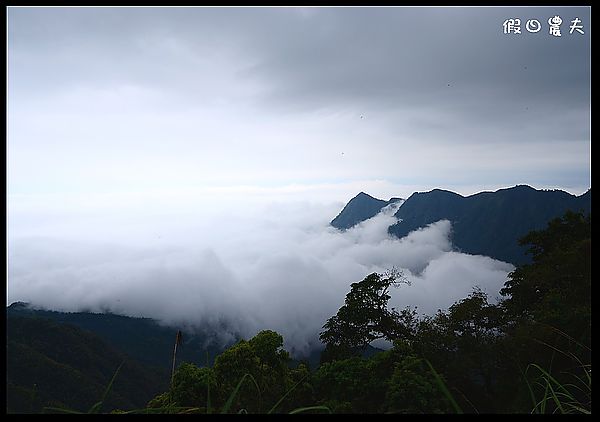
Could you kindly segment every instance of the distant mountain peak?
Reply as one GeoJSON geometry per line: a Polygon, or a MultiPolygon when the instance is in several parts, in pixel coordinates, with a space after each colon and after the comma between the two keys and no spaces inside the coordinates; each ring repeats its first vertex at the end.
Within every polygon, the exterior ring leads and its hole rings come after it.
{"type": "Polygon", "coordinates": [[[516,189],[514,188],[522,189],[537,190],[529,185],[525,184],[517,184],[513,187],[509,188],[504,188],[507,189],[516,189]]]}
{"type": "MultiPolygon", "coordinates": [[[[451,220],[453,227],[453,243],[459,249],[467,253],[484,255],[516,264],[527,261],[523,249],[518,243],[518,239],[532,230],[542,229],[550,219],[561,216],[567,209],[589,212],[591,208],[591,188],[581,195],[576,196],[559,189],[538,189],[526,184],[517,185],[492,191],[484,191],[466,196],[445,189],[437,188],[424,192],[414,192],[398,209],[394,215],[400,221],[389,227],[389,233],[398,237],[403,237],[411,231],[443,219],[451,220]]],[[[330,224],[341,230],[349,229],[359,223],[375,216],[385,207],[402,199],[393,197],[388,201],[375,198],[362,191],[349,201],[336,218],[330,224]]]]}
{"type": "Polygon", "coordinates": [[[387,201],[376,198],[362,191],[350,200],[338,215],[332,220],[330,224],[337,229],[344,230],[348,229],[359,223],[376,215],[386,206],[395,201],[387,201]]]}
{"type": "Polygon", "coordinates": [[[353,199],[362,198],[367,198],[374,199],[378,200],[378,199],[362,191],[358,193],[353,199]]]}
{"type": "Polygon", "coordinates": [[[445,189],[435,188],[428,192],[422,192],[422,194],[430,194],[432,193],[437,194],[441,194],[450,196],[463,197],[462,195],[452,191],[446,190],[445,189]]]}
{"type": "Polygon", "coordinates": [[[31,309],[31,305],[27,302],[18,301],[10,304],[7,308],[9,310],[20,310],[31,309]]]}
{"type": "Polygon", "coordinates": [[[496,192],[509,191],[533,192],[537,192],[540,191],[528,185],[524,184],[518,184],[514,186],[507,188],[498,189],[496,192]]]}

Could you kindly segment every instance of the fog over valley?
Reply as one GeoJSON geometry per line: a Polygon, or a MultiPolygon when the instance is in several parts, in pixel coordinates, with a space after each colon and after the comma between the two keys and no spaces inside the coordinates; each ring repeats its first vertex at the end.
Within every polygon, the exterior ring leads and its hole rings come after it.
{"type": "Polygon", "coordinates": [[[318,335],[324,322],[342,305],[351,283],[359,281],[372,272],[383,272],[394,267],[401,269],[411,284],[393,290],[390,307],[416,307],[418,312],[431,314],[466,296],[477,285],[494,300],[513,265],[485,257],[454,252],[449,238],[452,227],[447,220],[438,222],[400,239],[390,236],[386,229],[397,220],[393,215],[399,203],[387,207],[374,217],[344,232],[329,226],[329,222],[342,209],[338,202],[256,200],[240,197],[235,202],[198,201],[192,209],[189,200],[185,212],[173,213],[173,204],[162,208],[156,202],[149,213],[139,215],[137,207],[105,209],[101,212],[83,209],[68,220],[69,231],[56,220],[29,229],[16,227],[9,241],[9,280],[7,302],[24,301],[38,307],[67,311],[111,312],[125,315],[150,317],[176,327],[214,329],[222,342],[231,341],[237,334],[248,338],[262,329],[273,329],[282,334],[290,350],[302,354],[320,345],[318,335]]]}
{"type": "MultiPolygon", "coordinates": [[[[403,238],[389,236],[396,204],[345,232],[329,224],[359,191],[387,201],[439,188],[466,195],[524,184],[581,195],[591,187],[590,122],[590,13],[588,8],[546,8],[314,7],[67,7],[13,7],[8,9],[7,100],[7,304],[21,300],[43,308],[70,311],[86,310],[149,317],[174,326],[211,328],[226,342],[237,336],[249,337],[265,328],[282,333],[288,347],[299,354],[320,346],[318,335],[327,319],[336,314],[351,286],[369,274],[399,268],[410,283],[392,291],[391,307],[415,306],[420,314],[432,314],[453,304],[479,286],[494,302],[513,265],[486,256],[462,253],[452,242],[452,218],[431,220],[403,238]],[[505,34],[502,23],[510,18],[547,20],[549,13],[563,15],[563,38],[540,33],[505,34]],[[576,17],[584,24],[584,34],[569,34],[567,24],[576,17]]],[[[500,201],[486,214],[465,214],[460,229],[477,220],[477,230],[493,238],[496,225],[485,231],[485,219],[496,211],[495,225],[516,208],[500,209],[500,201]]]]}

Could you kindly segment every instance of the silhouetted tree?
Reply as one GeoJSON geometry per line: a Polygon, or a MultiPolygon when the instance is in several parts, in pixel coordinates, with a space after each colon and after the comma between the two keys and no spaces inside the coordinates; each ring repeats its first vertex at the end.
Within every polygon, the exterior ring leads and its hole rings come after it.
{"type": "Polygon", "coordinates": [[[399,312],[394,308],[388,309],[389,293],[390,288],[409,283],[402,273],[396,270],[392,270],[384,274],[372,273],[360,282],[351,284],[351,290],[346,296],[344,305],[338,310],[337,314],[327,320],[320,335],[320,339],[326,344],[325,360],[347,357],[363,349],[373,341],[381,338],[391,341],[398,339],[410,339],[413,335],[416,322],[415,317],[416,311],[407,308],[399,312]]]}

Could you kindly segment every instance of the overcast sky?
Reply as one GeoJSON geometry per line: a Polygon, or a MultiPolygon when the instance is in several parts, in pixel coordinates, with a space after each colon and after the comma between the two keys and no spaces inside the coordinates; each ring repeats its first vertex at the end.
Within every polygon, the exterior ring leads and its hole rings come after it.
{"type": "Polygon", "coordinates": [[[75,310],[90,309],[159,318],[162,322],[206,324],[226,321],[230,330],[248,336],[266,327],[283,333],[288,345],[302,352],[316,346],[320,327],[339,308],[352,283],[395,266],[413,282],[392,294],[393,306],[415,306],[425,314],[451,305],[479,285],[494,300],[513,266],[487,257],[463,254],[452,250],[450,222],[443,220],[404,239],[390,238],[386,228],[396,221],[389,210],[344,233],[328,225],[348,200],[361,191],[386,199],[442,187],[465,195],[522,184],[580,194],[590,188],[590,10],[584,8],[21,8],[8,8],[8,266],[7,303],[20,300],[51,309],[75,310]],[[548,34],[548,17],[562,16],[561,38],[548,34]],[[521,18],[521,34],[503,34],[504,20],[521,18]],[[540,33],[529,33],[524,25],[529,18],[542,22],[540,33]],[[584,34],[568,32],[573,19],[580,18],[584,34]]]}
{"type": "Polygon", "coordinates": [[[179,189],[284,189],[324,189],[337,200],[347,200],[349,192],[365,190],[374,196],[407,196],[416,190],[444,188],[467,194],[525,183],[538,188],[557,187],[578,195],[590,187],[590,8],[431,7],[427,8],[287,8],[9,8],[8,13],[8,184],[10,194],[151,191],[179,189]],[[549,35],[547,19],[557,14],[563,18],[561,38],[549,35]],[[504,34],[502,23],[509,18],[521,18],[521,34],[504,34]],[[543,24],[539,33],[528,33],[524,21],[535,18],[543,24]],[[569,34],[570,20],[581,18],[584,34],[569,34]]]}

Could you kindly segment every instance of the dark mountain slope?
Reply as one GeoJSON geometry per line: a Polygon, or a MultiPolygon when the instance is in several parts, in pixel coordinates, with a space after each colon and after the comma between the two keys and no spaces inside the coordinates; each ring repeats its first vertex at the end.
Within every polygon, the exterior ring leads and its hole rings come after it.
{"type": "Polygon", "coordinates": [[[382,208],[393,202],[400,200],[400,198],[393,198],[388,201],[377,199],[361,191],[359,194],[350,200],[338,215],[331,222],[332,226],[342,230],[348,229],[361,222],[374,216],[380,212],[382,208]]]}
{"type": "Polygon", "coordinates": [[[466,197],[450,192],[437,189],[423,193],[413,193],[394,215],[402,220],[390,227],[389,232],[401,238],[413,230],[442,219],[451,220],[453,227],[453,243],[461,251],[472,254],[480,254],[516,264],[528,262],[528,258],[525,254],[525,248],[518,245],[518,240],[530,231],[544,228],[551,219],[562,215],[567,210],[591,212],[591,190],[578,197],[559,190],[537,190],[528,186],[521,185],[492,192],[484,192],[466,197]]]}
{"type": "MultiPolygon", "coordinates": [[[[45,317],[60,323],[65,323],[73,325],[94,333],[116,349],[145,364],[170,370],[172,363],[172,353],[176,333],[179,328],[161,326],[155,320],[147,318],[136,318],[106,313],[75,312],[71,313],[33,309],[22,303],[13,303],[7,309],[7,315],[45,317]]],[[[207,351],[211,363],[216,355],[224,350],[225,345],[219,345],[209,340],[213,339],[206,333],[198,333],[192,336],[184,332],[184,345],[178,349],[178,361],[189,361],[201,366],[206,364],[207,351]]]]}
{"type": "Polygon", "coordinates": [[[44,406],[62,406],[81,411],[86,411],[102,398],[103,393],[119,365],[124,362],[107,400],[105,410],[142,408],[153,397],[168,386],[169,378],[168,370],[160,372],[140,364],[111,347],[96,335],[67,324],[60,324],[49,319],[33,317],[20,317],[7,314],[6,326],[7,330],[6,360],[7,392],[7,413],[23,413],[40,412],[44,406]]]}

